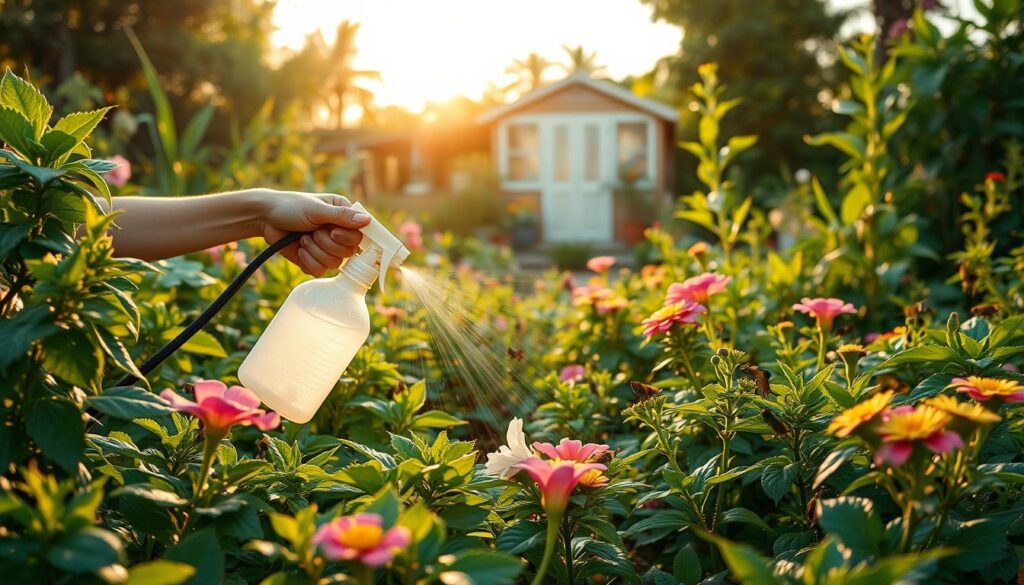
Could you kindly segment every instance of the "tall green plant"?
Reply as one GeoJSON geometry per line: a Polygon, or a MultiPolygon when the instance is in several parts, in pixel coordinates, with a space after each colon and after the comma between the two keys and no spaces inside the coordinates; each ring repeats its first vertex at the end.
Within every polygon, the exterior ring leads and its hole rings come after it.
{"type": "Polygon", "coordinates": [[[848,88],[851,98],[836,102],[835,111],[851,119],[845,131],[823,133],[805,139],[810,145],[834,147],[846,156],[840,186],[842,195],[839,213],[834,210],[818,180],[813,180],[813,189],[818,208],[828,225],[828,252],[822,260],[821,272],[830,287],[852,286],[871,311],[896,293],[901,280],[910,268],[913,256],[932,256],[931,252],[919,244],[916,217],[899,209],[901,193],[897,175],[893,172],[896,162],[889,146],[892,138],[905,122],[910,108],[897,92],[894,75],[899,61],[894,57],[881,64],[876,60],[875,39],[864,35],[839,52],[840,56],[851,75],[848,88]]]}
{"type": "Polygon", "coordinates": [[[8,146],[0,152],[0,331],[0,401],[3,405],[0,439],[0,470],[37,453],[70,473],[76,472],[85,450],[83,408],[100,395],[105,366],[139,375],[119,337],[137,335],[139,316],[131,295],[136,285],[128,278],[145,265],[139,261],[115,260],[108,231],[116,218],[105,213],[94,198],[94,191],[110,202],[110,194],[101,174],[116,168],[114,163],[87,158],[90,149],[84,142],[109,109],[70,114],[50,125],[51,107],[40,91],[8,70],[0,82],[0,140],[8,146]]]}
{"type": "Polygon", "coordinates": [[[681,199],[686,208],[677,212],[676,216],[701,226],[715,234],[722,248],[724,268],[728,271],[733,265],[732,251],[740,236],[743,225],[749,215],[752,203],[752,197],[741,198],[725,175],[727,169],[737,156],[755,145],[759,137],[751,135],[729,137],[723,146],[721,142],[721,124],[726,115],[741,103],[741,99],[722,100],[726,88],[719,83],[716,64],[704,64],[699,69],[701,80],[690,89],[697,99],[696,104],[700,117],[698,128],[698,141],[680,143],[681,147],[695,155],[699,160],[697,171],[698,178],[706,187],[707,191],[698,191],[681,199]]]}
{"type": "Polygon", "coordinates": [[[209,103],[197,112],[185,127],[183,134],[179,136],[174,115],[167,96],[161,86],[157,72],[136,35],[130,28],[125,28],[126,33],[139,59],[155,109],[155,115],[140,115],[139,120],[148,124],[156,155],[154,162],[155,191],[161,195],[174,195],[186,193],[198,193],[208,189],[203,174],[211,153],[209,147],[200,145],[214,113],[214,105],[209,103]]]}

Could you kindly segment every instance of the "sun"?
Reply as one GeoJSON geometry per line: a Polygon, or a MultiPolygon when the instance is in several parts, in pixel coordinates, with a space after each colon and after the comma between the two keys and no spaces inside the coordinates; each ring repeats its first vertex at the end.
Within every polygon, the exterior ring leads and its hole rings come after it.
{"type": "MultiPolygon", "coordinates": [[[[535,51],[552,62],[566,62],[563,45],[581,45],[596,53],[612,78],[648,72],[660,57],[677,52],[682,34],[677,27],[651,21],[649,8],[638,1],[562,0],[556,3],[543,0],[524,0],[514,3],[497,3],[468,0],[435,0],[428,2],[379,0],[283,0],[275,7],[273,44],[283,49],[299,49],[308,34],[319,29],[329,43],[339,22],[347,19],[361,24],[357,39],[356,67],[381,72],[381,83],[367,83],[379,105],[397,105],[420,112],[428,101],[446,101],[458,95],[478,100],[491,83],[501,87],[515,80],[505,71],[512,61],[535,51]],[[629,41],[644,38],[642,44],[629,41]]],[[[553,80],[566,73],[555,64],[545,74],[553,80]]]]}

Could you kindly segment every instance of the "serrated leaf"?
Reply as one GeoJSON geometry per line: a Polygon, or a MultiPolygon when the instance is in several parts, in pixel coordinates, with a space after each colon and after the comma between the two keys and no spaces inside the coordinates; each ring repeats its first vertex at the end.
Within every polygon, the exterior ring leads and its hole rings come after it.
{"type": "Polygon", "coordinates": [[[117,418],[130,419],[166,415],[175,411],[163,398],[145,389],[133,387],[113,387],[105,390],[102,394],[89,397],[86,401],[90,406],[103,413],[117,418]]]}

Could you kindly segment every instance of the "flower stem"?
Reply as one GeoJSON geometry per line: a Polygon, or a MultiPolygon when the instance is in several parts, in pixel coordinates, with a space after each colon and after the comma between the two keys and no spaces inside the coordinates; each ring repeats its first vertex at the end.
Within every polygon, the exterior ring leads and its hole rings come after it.
{"type": "Polygon", "coordinates": [[[360,585],[374,585],[374,568],[366,565],[359,564],[354,570],[354,575],[358,584],[360,585]]]}
{"type": "Polygon", "coordinates": [[[207,433],[204,449],[202,464],[196,486],[194,490],[194,502],[198,503],[203,494],[207,478],[212,467],[212,465],[221,437],[213,436],[207,433]]]}
{"type": "Polygon", "coordinates": [[[574,585],[574,559],[572,549],[572,531],[567,520],[563,525],[563,537],[565,562],[568,579],[567,578],[568,585],[574,585]]]}
{"type": "Polygon", "coordinates": [[[561,521],[561,515],[553,516],[549,514],[548,519],[548,523],[545,540],[545,548],[541,563],[538,568],[531,585],[541,585],[544,581],[559,538],[559,529],[561,521]]]}
{"type": "Polygon", "coordinates": [[[823,327],[819,325],[818,328],[818,341],[817,364],[817,369],[820,370],[824,367],[826,350],[826,335],[823,327]]]}

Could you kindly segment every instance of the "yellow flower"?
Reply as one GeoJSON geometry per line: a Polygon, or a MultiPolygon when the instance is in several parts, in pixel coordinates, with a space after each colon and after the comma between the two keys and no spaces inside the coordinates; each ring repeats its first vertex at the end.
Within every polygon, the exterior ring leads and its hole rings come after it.
{"type": "Polygon", "coordinates": [[[862,354],[865,352],[865,348],[861,345],[857,344],[843,344],[836,349],[837,353],[841,355],[846,353],[855,354],[862,354]]]}
{"type": "Polygon", "coordinates": [[[609,482],[609,478],[600,471],[602,470],[594,469],[585,473],[579,480],[579,484],[585,487],[592,488],[599,488],[607,486],[609,482]]]}
{"type": "Polygon", "coordinates": [[[888,408],[893,395],[892,391],[888,391],[877,394],[866,400],[846,410],[834,418],[829,425],[827,432],[839,438],[844,438],[849,436],[860,427],[876,418],[888,408]]]}
{"type": "Polygon", "coordinates": [[[961,402],[954,397],[947,395],[939,395],[927,401],[925,404],[940,410],[956,418],[963,419],[978,424],[987,424],[999,422],[1001,417],[976,403],[961,402]]]}
{"type": "Polygon", "coordinates": [[[687,252],[689,256],[696,258],[700,258],[708,252],[708,246],[704,241],[699,241],[694,244],[688,248],[687,252]]]}
{"type": "Polygon", "coordinates": [[[925,440],[944,430],[945,426],[951,422],[952,418],[949,414],[933,406],[925,404],[916,408],[906,407],[892,411],[883,421],[879,431],[887,442],[925,440]]]}

